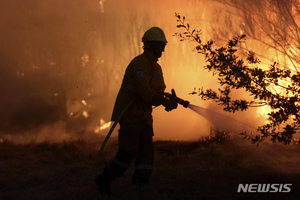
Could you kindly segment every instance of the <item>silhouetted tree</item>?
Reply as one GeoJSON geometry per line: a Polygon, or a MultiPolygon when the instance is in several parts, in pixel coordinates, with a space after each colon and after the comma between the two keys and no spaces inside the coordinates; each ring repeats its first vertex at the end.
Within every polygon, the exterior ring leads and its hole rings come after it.
{"type": "MultiPolygon", "coordinates": [[[[223,106],[225,111],[231,112],[240,111],[244,111],[253,106],[263,106],[267,105],[272,109],[268,114],[268,123],[257,128],[262,134],[250,139],[254,142],[258,144],[268,138],[271,138],[271,141],[289,144],[293,141],[295,135],[298,131],[300,119],[300,73],[282,68],[275,62],[266,70],[259,67],[260,61],[256,56],[254,52],[248,51],[247,55],[244,59],[239,56],[239,51],[238,44],[245,40],[246,35],[239,35],[228,41],[226,45],[219,47],[214,47],[214,42],[211,40],[205,43],[201,39],[201,30],[193,29],[190,24],[185,22],[185,18],[176,13],[178,23],[177,27],[185,30],[175,34],[180,37],[181,41],[187,40],[196,42],[196,46],[194,50],[198,53],[203,54],[207,63],[204,69],[211,71],[213,74],[218,76],[218,82],[220,86],[219,91],[199,89],[199,92],[192,92],[199,95],[204,100],[212,100],[223,106]],[[254,97],[253,101],[242,99],[232,99],[232,91],[242,89],[254,97]],[[274,87],[279,88],[280,92],[274,91],[274,87]]],[[[245,138],[251,138],[244,132],[245,138]]]]}

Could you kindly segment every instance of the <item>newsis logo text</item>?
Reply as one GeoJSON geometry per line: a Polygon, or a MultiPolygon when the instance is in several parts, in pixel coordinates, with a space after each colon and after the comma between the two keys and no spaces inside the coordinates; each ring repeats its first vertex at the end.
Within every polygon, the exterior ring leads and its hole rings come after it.
{"type": "Polygon", "coordinates": [[[259,183],[261,184],[239,184],[238,187],[237,192],[239,193],[243,192],[244,193],[287,193],[291,192],[292,184],[263,184],[259,183]]]}

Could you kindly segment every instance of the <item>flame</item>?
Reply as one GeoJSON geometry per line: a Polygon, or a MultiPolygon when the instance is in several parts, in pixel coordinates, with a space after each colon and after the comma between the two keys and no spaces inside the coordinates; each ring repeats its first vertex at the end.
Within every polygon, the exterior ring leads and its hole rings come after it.
{"type": "MultiPolygon", "coordinates": [[[[25,105],[28,98],[27,90],[20,87],[20,92],[15,89],[23,84],[25,88],[34,86],[30,92],[37,91],[32,97],[47,97],[49,91],[56,99],[49,99],[49,103],[58,102],[67,106],[66,111],[72,118],[89,117],[89,121],[94,121],[94,112],[110,112],[124,74],[125,69],[132,58],[142,52],[141,38],[145,30],[153,26],[160,26],[165,32],[168,42],[166,49],[159,61],[162,67],[168,92],[174,87],[178,95],[182,98],[202,107],[218,111],[222,110],[210,102],[204,102],[198,97],[187,94],[195,87],[215,89],[220,86],[216,84],[218,79],[202,69],[205,64],[203,56],[192,52],[196,44],[187,42],[180,42],[178,38],[171,36],[178,31],[174,11],[185,15],[193,27],[202,29],[202,41],[213,39],[217,41],[216,45],[223,45],[222,35],[227,40],[231,38],[231,34],[246,34],[251,32],[245,28],[248,23],[236,17],[234,10],[226,7],[218,1],[190,1],[186,3],[171,0],[163,1],[154,0],[148,2],[133,0],[125,1],[109,0],[99,0],[97,1],[86,1],[84,5],[72,4],[72,9],[64,10],[52,6],[60,6],[61,4],[48,5],[47,1],[41,1],[35,6],[41,9],[33,9],[29,14],[35,16],[35,20],[30,20],[25,8],[30,8],[31,3],[24,3],[24,6],[9,6],[17,8],[13,10],[4,9],[2,15],[15,25],[9,27],[4,21],[1,25],[7,29],[2,45],[8,74],[13,74],[21,81],[15,85],[12,78],[6,85],[8,89],[4,91],[2,105],[14,105],[14,112],[25,105]],[[59,11],[53,22],[56,26],[51,23],[44,23],[48,15],[52,15],[52,9],[59,11]],[[216,33],[212,31],[226,27],[231,30],[216,33]],[[40,75],[46,76],[41,85],[28,83],[40,83],[40,75]],[[18,62],[9,59],[20,57],[18,62]],[[79,96],[84,96],[88,102],[83,101],[79,96]],[[31,27],[30,32],[22,26],[31,27]],[[83,16],[75,17],[79,11],[83,16]],[[232,14],[230,18],[224,15],[228,13],[232,14]],[[98,89],[91,91],[87,90],[93,87],[98,89]],[[44,87],[53,82],[45,91],[44,87]],[[14,49],[21,49],[27,51],[18,51],[14,49]],[[68,20],[55,21],[64,18],[68,20]],[[44,51],[43,46],[49,47],[44,51]],[[232,18],[232,22],[225,23],[232,18]],[[9,41],[16,41],[12,45],[9,41]],[[5,49],[6,45],[11,47],[5,49]],[[51,41],[47,39],[51,36],[51,41]],[[21,37],[22,41],[17,39],[21,37]],[[79,85],[76,89],[72,89],[79,85]]],[[[211,131],[206,120],[200,119],[189,110],[180,107],[170,113],[165,112],[164,107],[157,107],[154,113],[156,136],[162,139],[173,139],[177,140],[198,139],[200,134],[211,131]]],[[[248,38],[243,47],[267,57],[263,62],[277,60],[279,55],[282,61],[295,70],[295,63],[289,61],[288,56],[283,56],[254,39],[248,38]]],[[[252,122],[260,122],[271,109],[267,106],[252,109],[240,118],[248,119],[252,122]]],[[[95,132],[99,132],[108,128],[112,122],[106,122],[102,119],[96,118],[95,132]]],[[[295,41],[286,52],[295,57],[300,53],[295,41]]],[[[262,23],[253,28],[263,38],[267,38],[263,42],[267,43],[271,41],[262,32],[258,27],[269,28],[262,23]]],[[[283,91],[280,87],[273,85],[274,93],[283,91]]],[[[239,94],[238,98],[245,98],[246,94],[239,94]]],[[[296,7],[292,14],[298,13],[296,7]]],[[[236,2],[252,2],[250,1],[232,1],[236,2]]],[[[3,79],[4,83],[10,79],[3,79]]],[[[300,21],[298,16],[296,22],[300,21]]],[[[263,1],[253,1],[258,3],[263,1]]]]}
{"type": "Polygon", "coordinates": [[[272,110],[269,106],[265,105],[266,106],[258,107],[257,110],[257,117],[262,118],[262,119],[265,123],[267,120],[268,112],[269,114],[272,110]]]}
{"type": "Polygon", "coordinates": [[[101,0],[99,1],[100,9],[101,13],[104,13],[104,4],[105,0],[101,0]]]}
{"type": "Polygon", "coordinates": [[[88,112],[87,111],[83,111],[82,115],[86,118],[90,117],[89,116],[88,112]]]}
{"type": "Polygon", "coordinates": [[[85,55],[81,56],[81,63],[82,67],[85,67],[87,63],[88,63],[90,59],[88,54],[83,54],[85,55]]]}
{"type": "Polygon", "coordinates": [[[82,100],[81,103],[85,106],[87,106],[87,104],[85,100],[82,100]]]}
{"type": "Polygon", "coordinates": [[[103,130],[108,129],[111,125],[111,121],[107,122],[104,121],[102,117],[100,120],[100,126],[96,128],[94,132],[97,133],[98,133],[103,130]]]}

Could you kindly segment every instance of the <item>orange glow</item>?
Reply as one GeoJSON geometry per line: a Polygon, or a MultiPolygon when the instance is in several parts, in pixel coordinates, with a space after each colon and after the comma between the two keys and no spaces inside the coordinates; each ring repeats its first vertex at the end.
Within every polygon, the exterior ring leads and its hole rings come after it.
{"type": "MultiPolygon", "coordinates": [[[[215,1],[199,0],[191,0],[187,1],[179,0],[148,0],[144,1],[136,0],[115,0],[83,1],[71,0],[57,1],[46,0],[36,1],[33,6],[31,1],[24,1],[21,6],[17,1],[3,1],[2,6],[3,10],[0,14],[0,26],[3,31],[1,39],[1,53],[5,69],[2,74],[3,95],[1,89],[1,108],[4,114],[0,121],[7,122],[10,118],[12,128],[18,123],[22,124],[24,120],[12,121],[19,118],[19,113],[29,113],[23,119],[30,117],[38,118],[42,115],[50,120],[62,120],[65,115],[69,116],[68,120],[77,119],[76,124],[79,130],[90,130],[97,133],[107,130],[111,125],[110,118],[113,107],[126,67],[132,59],[143,51],[141,40],[143,34],[149,27],[160,26],[164,31],[168,41],[165,51],[159,61],[162,68],[167,87],[166,92],[170,92],[173,87],[179,97],[204,108],[230,116],[253,126],[261,125],[266,119],[266,113],[270,111],[267,106],[250,109],[246,112],[240,112],[233,114],[224,112],[221,107],[209,101],[202,101],[198,96],[188,94],[196,88],[213,89],[218,89],[217,78],[208,72],[203,70],[204,62],[203,56],[192,51],[196,44],[188,41],[180,42],[178,38],[173,36],[175,32],[181,31],[176,26],[175,12],[184,15],[193,28],[202,30],[202,38],[204,42],[211,39],[216,40],[216,46],[223,45],[235,34],[248,33],[243,27],[247,24],[234,14],[229,19],[228,14],[235,13],[233,9],[215,1]],[[28,109],[37,105],[40,113],[28,109]],[[40,108],[47,108],[44,115],[40,108]],[[232,20],[233,24],[228,24],[228,19],[232,20]],[[53,114],[50,119],[49,109],[53,114]]],[[[175,110],[167,113],[162,106],[154,109],[153,113],[154,121],[155,139],[178,140],[196,140],[209,134],[210,130],[214,123],[207,119],[181,106],[175,110]]],[[[265,68],[278,59],[287,65],[293,72],[297,71],[296,64],[285,56],[275,51],[256,39],[249,37],[242,47],[263,56],[261,66],[265,68]]],[[[293,43],[286,51],[291,55],[297,55],[298,46],[293,43]]],[[[240,98],[252,98],[243,92],[236,92],[233,97],[240,98]]],[[[261,38],[267,38],[261,29],[254,29],[261,34],[261,38]]],[[[281,92],[281,87],[273,85],[274,92],[281,92]]],[[[274,45],[274,42],[267,39],[262,41],[274,45]]],[[[281,82],[284,86],[288,85],[288,80],[281,82]]],[[[56,126],[62,129],[63,126],[56,126]]]]}
{"type": "Polygon", "coordinates": [[[111,122],[105,122],[101,117],[100,122],[100,126],[95,129],[94,132],[97,133],[101,133],[99,132],[107,129],[111,126],[111,122]]]}
{"type": "Polygon", "coordinates": [[[81,103],[85,106],[87,106],[87,104],[85,100],[82,100],[81,103]]]}

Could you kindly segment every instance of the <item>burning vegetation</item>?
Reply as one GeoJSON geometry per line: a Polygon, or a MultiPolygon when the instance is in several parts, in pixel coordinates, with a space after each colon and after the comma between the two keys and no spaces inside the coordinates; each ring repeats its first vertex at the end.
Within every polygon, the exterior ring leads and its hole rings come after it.
{"type": "MultiPolygon", "coordinates": [[[[253,1],[249,2],[239,1],[219,1],[209,2],[194,0],[187,4],[180,1],[168,1],[164,2],[165,7],[157,7],[158,0],[154,1],[147,6],[142,2],[132,0],[124,1],[116,6],[112,1],[72,1],[56,2],[31,0],[22,3],[14,2],[1,2],[1,6],[6,9],[1,14],[1,28],[6,31],[1,39],[2,45],[1,50],[3,71],[1,75],[1,110],[0,131],[3,139],[14,138],[10,135],[25,135],[34,129],[42,130],[46,127],[61,127],[62,131],[70,132],[70,135],[88,133],[96,131],[103,135],[99,127],[109,121],[114,100],[121,81],[122,75],[131,58],[139,54],[142,50],[140,41],[142,33],[152,24],[159,24],[163,27],[170,42],[167,46],[164,58],[160,60],[169,92],[174,87],[182,98],[200,106],[218,112],[223,112],[216,104],[200,101],[187,93],[196,86],[201,85],[205,88],[209,87],[218,88],[216,79],[201,69],[205,59],[198,55],[193,55],[191,51],[191,43],[180,43],[178,38],[172,36],[176,30],[176,22],[173,15],[175,11],[187,14],[193,19],[192,23],[202,28],[202,41],[213,39],[216,44],[221,44],[233,35],[242,34],[247,34],[247,42],[237,44],[242,48],[249,49],[254,46],[261,47],[252,50],[258,55],[264,55],[263,64],[268,60],[278,58],[281,64],[276,67],[287,66],[293,73],[297,65],[297,40],[292,39],[296,38],[297,22],[297,3],[293,1],[277,1],[272,7],[270,1],[253,1]],[[161,17],[145,11],[160,9],[161,17]],[[259,18],[263,16],[269,17],[263,21],[259,18]],[[265,40],[264,36],[272,36],[269,40],[265,40]],[[265,49],[269,50],[267,54],[261,51],[265,49]],[[271,15],[278,12],[278,16],[271,15]],[[221,19],[227,19],[224,23],[221,19]],[[278,19],[284,20],[279,23],[278,19]],[[274,24],[265,25],[270,22],[274,24]],[[245,11],[245,7],[250,8],[245,11]],[[287,17],[278,17],[282,15],[287,17]]],[[[213,123],[203,118],[198,118],[183,109],[179,109],[170,116],[165,113],[161,108],[155,108],[156,139],[194,140],[208,133],[213,123]],[[186,124],[169,128],[164,124],[186,124]]],[[[265,119],[271,108],[264,106],[236,114],[232,117],[256,127],[265,119]]],[[[247,97],[246,93],[236,93],[238,97],[247,97]]],[[[51,137],[49,133],[45,138],[56,137],[55,130],[51,137]]],[[[273,85],[274,90],[279,91],[280,87],[273,85]]]]}
{"type": "MultiPolygon", "coordinates": [[[[183,33],[175,33],[180,37],[181,41],[188,40],[196,43],[195,52],[205,55],[205,60],[207,65],[203,68],[218,76],[218,82],[220,86],[217,92],[211,89],[204,90],[200,88],[198,93],[202,100],[210,99],[222,106],[224,111],[232,112],[248,110],[251,107],[268,107],[268,123],[259,127],[258,130],[262,134],[250,139],[255,143],[259,143],[270,137],[272,142],[280,142],[288,144],[293,141],[300,142],[295,137],[299,129],[300,118],[299,95],[300,91],[298,65],[297,51],[295,51],[295,45],[299,45],[298,40],[294,32],[294,28],[298,30],[297,18],[298,14],[298,3],[282,4],[282,1],[276,1],[275,5],[267,4],[270,2],[266,1],[261,3],[269,8],[267,16],[259,18],[263,22],[267,20],[272,27],[273,35],[268,35],[269,39],[278,40],[274,41],[281,46],[277,48],[271,45],[278,56],[275,62],[265,69],[266,64],[260,65],[261,61],[258,59],[253,51],[238,52],[242,45],[245,34],[241,34],[228,41],[226,45],[219,47],[213,47],[214,41],[210,40],[205,43],[202,41],[201,30],[193,29],[190,24],[185,22],[185,17],[179,14],[175,14],[179,23],[176,27],[185,29],[183,33]],[[252,100],[239,98],[234,100],[231,93],[235,90],[243,90],[254,98],[252,100]],[[288,25],[289,29],[283,29],[283,27],[278,25],[278,19],[277,15],[282,15],[283,17],[280,22],[288,25]],[[282,56],[287,57],[290,62],[282,62],[282,56]],[[294,52],[291,56],[290,52],[294,52]],[[287,65],[291,63],[294,65],[287,65]]],[[[236,1],[237,5],[241,5],[242,1],[236,1]]],[[[264,59],[268,59],[268,55],[265,55],[264,59]]],[[[258,20],[253,16],[253,21],[258,20]]],[[[244,33],[243,28],[239,33],[244,33]]],[[[197,94],[195,91],[191,94],[197,94]]],[[[267,34],[270,32],[263,32],[267,34]]]]}
{"type": "MultiPolygon", "coordinates": [[[[122,195],[117,194],[117,198],[128,199],[268,199],[299,199],[299,145],[285,145],[268,143],[266,139],[287,144],[298,143],[300,86],[299,61],[299,2],[291,0],[266,0],[262,1],[226,0],[207,1],[201,0],[184,1],[178,0],[167,1],[109,0],[94,1],[78,0],[54,1],[50,0],[29,0],[25,1],[1,1],[0,25],[2,32],[0,52],[1,59],[0,88],[0,166],[0,199],[65,199],[70,197],[77,188],[87,170],[93,162],[100,145],[111,124],[110,119],[113,104],[125,69],[131,58],[141,53],[141,34],[154,24],[163,27],[169,42],[166,47],[165,56],[159,61],[163,68],[168,91],[175,88],[180,97],[198,105],[193,107],[197,114],[188,109],[179,108],[171,114],[158,107],[154,111],[154,120],[156,155],[156,167],[150,185],[142,190],[131,189],[126,181],[133,171],[132,167],[114,186],[122,195]],[[247,182],[272,183],[282,182],[294,184],[288,195],[267,194],[236,194],[238,184],[247,182]],[[236,134],[237,123],[248,132],[253,127],[260,127],[261,134],[243,135],[255,142],[265,141],[257,148],[236,134]],[[176,25],[185,30],[177,37],[172,37],[177,30],[176,25]],[[177,17],[179,24],[174,19],[174,12],[178,12],[177,17]],[[189,93],[201,95],[202,99],[189,93]],[[215,101],[201,101],[208,98],[215,101]],[[230,113],[223,112],[223,108],[230,113]]],[[[111,138],[96,167],[102,169],[117,151],[117,139],[111,138]]],[[[76,199],[99,199],[97,188],[92,183],[97,171],[93,174],[76,199]]]]}

